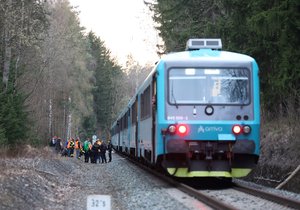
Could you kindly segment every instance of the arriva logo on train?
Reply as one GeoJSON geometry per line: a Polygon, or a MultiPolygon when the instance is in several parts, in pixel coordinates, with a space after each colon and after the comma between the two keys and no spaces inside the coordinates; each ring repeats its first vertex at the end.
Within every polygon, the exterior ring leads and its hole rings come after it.
{"type": "Polygon", "coordinates": [[[198,129],[198,133],[211,132],[222,132],[223,130],[223,128],[221,127],[212,126],[208,127],[209,126],[202,127],[204,126],[199,126],[198,129]]]}

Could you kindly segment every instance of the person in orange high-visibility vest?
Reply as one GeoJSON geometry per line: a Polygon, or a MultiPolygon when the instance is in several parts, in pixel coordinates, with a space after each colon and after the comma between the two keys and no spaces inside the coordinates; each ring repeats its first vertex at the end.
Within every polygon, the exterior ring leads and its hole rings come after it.
{"type": "Polygon", "coordinates": [[[73,157],[74,155],[74,151],[75,143],[73,138],[71,138],[68,143],[67,147],[68,151],[68,155],[69,157],[73,157]]]}
{"type": "Polygon", "coordinates": [[[82,149],[82,146],[80,141],[79,138],[76,138],[75,144],[76,158],[79,159],[80,159],[80,153],[82,149]]]}

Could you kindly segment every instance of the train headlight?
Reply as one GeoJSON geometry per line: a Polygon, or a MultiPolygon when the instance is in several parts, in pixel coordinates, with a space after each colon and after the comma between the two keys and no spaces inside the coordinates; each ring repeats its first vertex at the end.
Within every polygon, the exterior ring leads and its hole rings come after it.
{"type": "Polygon", "coordinates": [[[251,131],[251,127],[247,125],[246,124],[243,128],[243,133],[245,134],[249,134],[251,131]]]}
{"type": "Polygon", "coordinates": [[[174,125],[170,125],[168,128],[168,132],[172,135],[174,135],[176,132],[176,126],[174,125]]]}
{"type": "Polygon", "coordinates": [[[232,132],[236,135],[238,135],[242,133],[242,127],[239,125],[234,125],[232,128],[232,132]]]}
{"type": "Polygon", "coordinates": [[[178,127],[178,131],[179,135],[185,135],[187,133],[187,129],[186,125],[179,125],[178,127]]]}

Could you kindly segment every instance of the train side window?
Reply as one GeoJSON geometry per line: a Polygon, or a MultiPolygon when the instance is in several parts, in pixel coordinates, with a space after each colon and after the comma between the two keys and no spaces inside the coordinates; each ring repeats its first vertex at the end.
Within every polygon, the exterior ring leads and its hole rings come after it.
{"type": "Polygon", "coordinates": [[[142,95],[141,100],[141,119],[146,119],[146,118],[150,117],[151,102],[150,91],[150,86],[148,86],[142,95]]]}
{"type": "Polygon", "coordinates": [[[123,129],[123,117],[121,117],[120,122],[120,131],[124,130],[123,129]]]}
{"type": "Polygon", "coordinates": [[[131,121],[133,125],[135,125],[137,121],[137,101],[135,101],[132,107],[132,116],[131,121]]]}
{"type": "Polygon", "coordinates": [[[125,129],[128,128],[128,123],[129,111],[131,110],[128,110],[125,115],[125,120],[124,118],[125,122],[125,129]]]}

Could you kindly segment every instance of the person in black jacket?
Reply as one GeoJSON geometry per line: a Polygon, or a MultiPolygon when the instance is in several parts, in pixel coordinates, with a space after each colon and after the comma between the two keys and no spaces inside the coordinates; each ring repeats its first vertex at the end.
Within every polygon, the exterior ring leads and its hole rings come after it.
{"type": "Polygon", "coordinates": [[[100,142],[98,139],[93,145],[91,149],[91,163],[95,163],[96,165],[97,161],[98,157],[99,157],[100,146],[100,142]]]}
{"type": "Polygon", "coordinates": [[[112,145],[110,141],[109,140],[107,147],[109,160],[107,161],[110,162],[112,161],[112,145]]]}
{"type": "Polygon", "coordinates": [[[102,139],[100,146],[100,151],[101,163],[105,163],[103,162],[107,163],[106,157],[106,153],[107,147],[103,140],[102,139]]]}
{"type": "Polygon", "coordinates": [[[55,144],[55,149],[57,153],[61,153],[62,149],[62,145],[61,138],[58,137],[55,144]]]}

